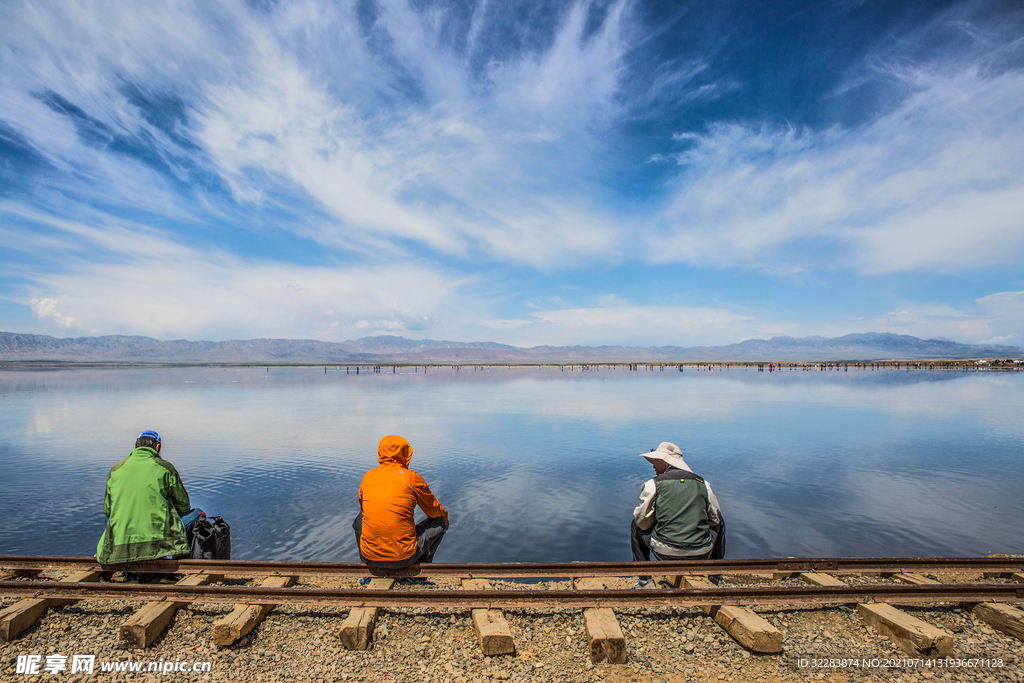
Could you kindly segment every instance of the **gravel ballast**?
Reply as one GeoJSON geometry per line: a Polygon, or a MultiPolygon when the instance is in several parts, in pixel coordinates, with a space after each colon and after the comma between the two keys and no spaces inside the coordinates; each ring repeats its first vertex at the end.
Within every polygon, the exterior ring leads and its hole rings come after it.
{"type": "MultiPolygon", "coordinates": [[[[1024,642],[996,631],[956,605],[905,606],[901,609],[955,635],[954,660],[1002,660],[1002,667],[971,668],[905,667],[908,657],[845,606],[774,606],[753,608],[784,633],[784,651],[777,655],[753,655],[735,642],[716,622],[696,608],[616,609],[616,614],[629,646],[626,664],[591,664],[581,610],[521,609],[504,611],[517,646],[515,655],[482,657],[467,609],[388,609],[382,611],[370,651],[345,651],[336,635],[349,609],[280,605],[259,626],[233,646],[218,649],[211,641],[212,624],[231,609],[230,605],[192,604],[180,609],[168,629],[146,650],[118,650],[118,626],[142,605],[134,602],[85,601],[51,610],[12,643],[0,643],[0,680],[123,681],[187,680],[256,683],[276,681],[327,681],[483,683],[489,681],[548,681],[570,683],[610,683],[708,681],[955,681],[980,680],[1024,683],[1024,642]],[[209,672],[102,673],[99,662],[132,662],[211,662],[209,672]],[[18,655],[42,655],[39,677],[16,673],[18,655]],[[94,675],[71,674],[71,655],[96,655],[94,675]],[[67,655],[66,669],[55,675],[43,671],[47,655],[67,655]],[[901,668],[883,666],[903,662],[901,668]]],[[[495,590],[569,589],[568,580],[525,584],[493,580],[495,590]]],[[[355,579],[303,578],[299,586],[356,587],[355,579]]],[[[427,586],[396,585],[395,590],[426,590],[455,587],[457,582],[440,579],[427,586]]],[[[764,585],[772,579],[758,576],[729,576],[729,585],[764,585]]],[[[846,582],[874,583],[890,580],[876,577],[845,577],[846,582]]],[[[255,580],[228,579],[232,585],[259,584],[255,580]]],[[[630,587],[635,577],[621,579],[623,587],[630,587]]],[[[980,576],[960,576],[956,580],[978,580],[980,576]]],[[[0,609],[16,601],[0,599],[0,609]]]]}

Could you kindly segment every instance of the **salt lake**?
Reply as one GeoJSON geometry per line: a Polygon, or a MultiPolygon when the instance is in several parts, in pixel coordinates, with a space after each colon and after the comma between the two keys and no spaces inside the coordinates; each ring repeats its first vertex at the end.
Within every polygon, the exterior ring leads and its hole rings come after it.
{"type": "Polygon", "coordinates": [[[637,371],[600,366],[588,371],[554,368],[386,368],[380,373],[320,367],[4,369],[0,376],[0,554],[92,555],[104,526],[103,493],[108,468],[129,452],[139,431],[155,428],[163,438],[163,455],[177,467],[195,505],[229,520],[235,559],[357,561],[351,527],[361,475],[375,465],[379,438],[398,433],[414,446],[412,468],[421,473],[450,512],[451,528],[436,556],[436,562],[630,560],[628,527],[641,485],[653,471],[639,455],[666,440],[680,445],[690,466],[712,484],[729,525],[728,557],[829,556],[953,556],[1024,552],[1024,373],[870,370],[757,372],[756,368],[647,370],[642,364],[637,371]]]}

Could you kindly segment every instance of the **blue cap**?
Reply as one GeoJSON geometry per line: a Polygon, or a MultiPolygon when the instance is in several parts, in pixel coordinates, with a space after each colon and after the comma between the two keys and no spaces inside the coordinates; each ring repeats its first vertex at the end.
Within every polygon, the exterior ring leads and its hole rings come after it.
{"type": "Polygon", "coordinates": [[[148,430],[141,433],[138,438],[148,437],[154,439],[158,444],[162,443],[159,435],[156,431],[148,430]]]}

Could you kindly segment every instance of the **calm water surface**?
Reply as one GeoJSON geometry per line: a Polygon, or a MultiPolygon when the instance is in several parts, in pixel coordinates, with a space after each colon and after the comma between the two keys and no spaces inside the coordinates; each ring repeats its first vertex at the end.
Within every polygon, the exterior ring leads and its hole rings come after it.
{"type": "Polygon", "coordinates": [[[180,471],[194,504],[231,522],[235,559],[357,561],[351,526],[361,474],[376,465],[376,445],[384,434],[404,435],[414,447],[413,463],[451,514],[451,528],[436,557],[440,562],[630,560],[628,527],[640,488],[653,471],[638,454],[669,440],[681,446],[691,467],[712,483],[729,525],[728,556],[942,556],[1024,552],[1024,460],[1024,374],[882,371],[760,373],[755,370],[634,372],[618,369],[587,372],[529,368],[454,371],[448,368],[358,375],[319,368],[0,370],[0,554],[92,555],[105,524],[101,502],[109,466],[129,452],[139,431],[155,428],[164,438],[163,454],[180,471]]]}

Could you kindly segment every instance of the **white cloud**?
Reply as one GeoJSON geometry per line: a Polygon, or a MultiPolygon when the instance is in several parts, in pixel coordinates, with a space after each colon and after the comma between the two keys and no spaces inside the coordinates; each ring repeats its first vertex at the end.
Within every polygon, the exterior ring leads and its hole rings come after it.
{"type": "Polygon", "coordinates": [[[990,295],[977,299],[976,302],[992,322],[989,328],[990,338],[982,340],[978,343],[987,343],[1024,346],[1024,291],[1016,292],[1003,292],[990,295]]]}
{"type": "Polygon", "coordinates": [[[25,299],[44,331],[141,334],[163,338],[216,339],[265,336],[335,340],[381,334],[502,342],[520,345],[716,345],[780,335],[838,335],[867,331],[892,332],[926,338],[942,337],[962,342],[1024,345],[1024,291],[1005,291],[978,298],[972,308],[957,308],[941,303],[906,303],[882,316],[808,322],[777,316],[769,318],[735,306],[637,306],[612,293],[597,297],[598,306],[569,308],[556,296],[544,301],[558,308],[533,310],[526,319],[498,319],[491,314],[495,303],[481,290],[482,277],[462,277],[409,261],[312,267],[242,259],[226,253],[184,246],[163,232],[146,226],[114,223],[99,227],[54,217],[9,202],[0,204],[0,215],[29,219],[50,231],[46,237],[20,245],[30,257],[43,255],[62,264],[64,272],[32,274],[31,295],[25,299]],[[109,255],[101,264],[88,257],[99,249],[109,255]]]}
{"type": "Polygon", "coordinates": [[[1001,292],[977,299],[975,308],[963,309],[940,303],[908,303],[883,315],[870,317],[807,321],[785,316],[763,317],[737,308],[616,305],[617,296],[606,297],[607,305],[590,308],[567,308],[532,312],[529,319],[490,319],[479,324],[496,340],[519,345],[589,345],[618,344],[630,346],[672,345],[679,346],[725,345],[746,340],[779,336],[837,336],[871,331],[910,335],[925,339],[943,338],[958,342],[974,344],[1024,345],[1024,292],[1001,292]]]}
{"type": "Polygon", "coordinates": [[[0,116],[67,176],[51,182],[73,194],[184,220],[216,219],[223,210],[216,196],[205,196],[200,204],[175,194],[172,181],[131,155],[111,152],[108,137],[146,143],[173,176],[216,175],[228,184],[236,201],[256,207],[284,204],[299,215],[293,230],[336,248],[397,251],[407,239],[441,252],[474,258],[480,255],[543,266],[608,257],[619,244],[619,226],[593,200],[601,193],[590,176],[596,151],[594,141],[612,118],[623,51],[626,2],[615,3],[596,32],[585,31],[590,5],[581,1],[567,10],[550,49],[523,53],[490,67],[482,78],[472,70],[472,54],[459,54],[447,44],[443,25],[429,10],[417,10],[402,2],[382,2],[373,30],[379,39],[374,47],[360,31],[356,1],[327,6],[309,1],[290,2],[266,12],[251,11],[243,2],[173,4],[141,11],[132,4],[113,1],[50,7],[15,2],[5,8],[0,37],[11,49],[1,56],[3,97],[0,116]],[[179,133],[191,134],[199,149],[183,149],[125,95],[126,84],[156,96],[180,98],[179,133]],[[93,118],[87,124],[51,110],[39,95],[53,91],[93,118]],[[98,129],[101,143],[85,143],[75,127],[98,129]],[[317,209],[330,219],[316,220],[317,209]]]}
{"type": "Polygon", "coordinates": [[[279,337],[336,340],[382,333],[414,333],[431,327],[459,325],[463,318],[481,315],[472,299],[462,300],[461,290],[473,281],[413,263],[359,264],[333,268],[288,265],[267,261],[244,260],[228,254],[183,246],[155,230],[134,226],[114,225],[103,231],[75,222],[32,213],[34,220],[54,230],[55,234],[36,248],[63,262],[64,272],[35,274],[31,289],[38,294],[27,301],[46,330],[79,329],[89,334],[140,334],[161,338],[222,339],[232,337],[279,337]],[[112,254],[106,262],[96,263],[79,255],[92,252],[100,245],[112,254]]]}
{"type": "Polygon", "coordinates": [[[963,343],[1024,346],[1024,292],[1000,292],[976,299],[975,306],[960,308],[939,302],[923,303],[906,302],[883,315],[841,320],[820,321],[792,325],[793,335],[812,335],[835,336],[868,331],[904,334],[926,339],[941,338],[963,343]]]}
{"type": "Polygon", "coordinates": [[[221,339],[262,337],[311,338],[335,340],[372,334],[419,331],[447,313],[459,283],[425,268],[403,264],[390,267],[300,268],[263,263],[248,263],[225,257],[211,258],[198,255],[190,261],[144,260],[122,265],[87,266],[70,273],[41,278],[41,287],[59,293],[62,309],[73,312],[81,327],[96,332],[152,335],[161,338],[221,339]],[[320,313],[327,304],[341,311],[342,320],[329,320],[320,313]]]}
{"type": "Polygon", "coordinates": [[[69,329],[75,327],[75,318],[63,316],[57,309],[57,300],[52,298],[33,298],[28,301],[33,314],[41,321],[48,326],[52,326],[58,328],[69,329]]]}
{"type": "Polygon", "coordinates": [[[616,344],[637,346],[660,345],[684,346],[726,344],[757,336],[771,336],[785,333],[793,326],[758,320],[753,317],[722,308],[674,306],[610,306],[537,311],[530,314],[532,320],[491,320],[481,323],[484,327],[501,333],[509,343],[524,345],[591,345],[616,344]]]}
{"type": "MultiPolygon", "coordinates": [[[[615,2],[594,31],[590,3],[576,2],[564,10],[549,46],[524,49],[478,72],[469,53],[452,48],[442,13],[396,0],[379,3],[371,40],[361,33],[355,0],[329,5],[303,0],[256,12],[241,2],[181,3],[140,10],[132,4],[110,1],[53,6],[14,2],[3,7],[0,37],[9,49],[0,56],[0,116],[64,175],[50,181],[62,192],[56,203],[68,209],[71,196],[139,208],[170,219],[215,223],[230,215],[213,192],[195,201],[176,192],[173,179],[213,174],[248,208],[284,208],[296,217],[277,225],[335,248],[401,255],[412,242],[472,262],[484,257],[548,268],[634,260],[756,267],[778,272],[849,267],[868,273],[916,270],[954,272],[1019,262],[1024,255],[1024,98],[1024,74],[939,65],[904,69],[874,65],[915,92],[892,112],[858,128],[823,131],[774,130],[751,124],[716,125],[705,134],[676,133],[674,142],[690,145],[663,209],[627,214],[610,206],[599,174],[605,141],[630,114],[623,102],[626,55],[638,37],[629,2],[615,2]],[[126,96],[125,85],[143,85],[149,95],[178,98],[176,130],[200,145],[186,150],[126,96]],[[135,156],[112,152],[107,142],[88,144],[76,127],[146,145],[167,169],[161,174],[135,156]],[[48,91],[65,98],[93,120],[86,123],[52,110],[42,99],[48,91]]],[[[709,65],[699,60],[658,66],[635,106],[704,96],[693,82],[709,65]]],[[[727,78],[701,87],[734,89],[740,86],[727,78]]],[[[487,6],[471,18],[478,36],[487,6]]]]}
{"type": "Polygon", "coordinates": [[[705,136],[690,137],[696,146],[678,157],[684,168],[660,230],[648,236],[648,257],[655,262],[812,267],[816,269],[853,268],[867,274],[904,271],[963,272],[993,265],[1019,263],[1024,257],[1024,113],[1024,74],[1015,71],[989,76],[970,70],[951,75],[915,72],[912,86],[919,89],[894,111],[859,128],[821,132],[751,128],[737,124],[718,126],[705,136]]]}
{"type": "MultiPolygon", "coordinates": [[[[775,275],[854,269],[866,277],[885,272],[967,272],[1024,261],[1024,73],[930,64],[888,74],[912,93],[890,113],[851,129],[782,130],[741,122],[673,135],[672,147],[650,157],[682,161],[665,194],[629,209],[607,179],[622,170],[608,143],[642,111],[746,87],[726,76],[696,88],[712,67],[710,57],[653,67],[649,88],[636,88],[626,67],[640,42],[630,1],[612,2],[596,27],[592,2],[567,4],[543,48],[526,40],[501,61],[473,62],[488,5],[477,8],[465,51],[453,45],[442,11],[397,0],[378,2],[370,36],[360,28],[358,1],[295,0],[257,11],[240,0],[138,6],[116,0],[40,4],[17,0],[0,5],[0,120],[53,167],[30,191],[0,204],[4,270],[27,284],[21,296],[45,330],[121,331],[162,336],[310,336],[328,339],[387,332],[538,344],[717,344],[773,335],[878,330],[972,341],[1024,343],[1020,292],[994,293],[964,311],[939,303],[907,303],[882,316],[810,324],[759,317],[736,305],[649,306],[606,293],[593,308],[572,308],[557,298],[525,304],[542,308],[525,319],[495,319],[493,302],[467,284],[488,279],[504,262],[567,272],[607,263],[679,263],[759,269],[775,275]],[[292,265],[221,233],[237,230],[294,233],[322,244],[315,257],[338,255],[344,267],[292,265]],[[165,100],[163,123],[132,101],[131,86],[165,100]]],[[[495,300],[512,300],[496,276],[488,283],[495,300]]],[[[303,239],[286,238],[287,246],[310,251],[303,239]]]]}
{"type": "MultiPolygon", "coordinates": [[[[907,303],[897,309],[887,312],[884,316],[845,322],[841,326],[843,334],[867,330],[905,334],[925,339],[940,338],[969,343],[982,343],[994,336],[994,330],[1019,327],[1017,321],[1004,319],[1000,316],[990,315],[977,311],[973,312],[938,303],[915,304],[907,303]]],[[[827,327],[834,329],[841,327],[834,324],[827,327]]]]}

